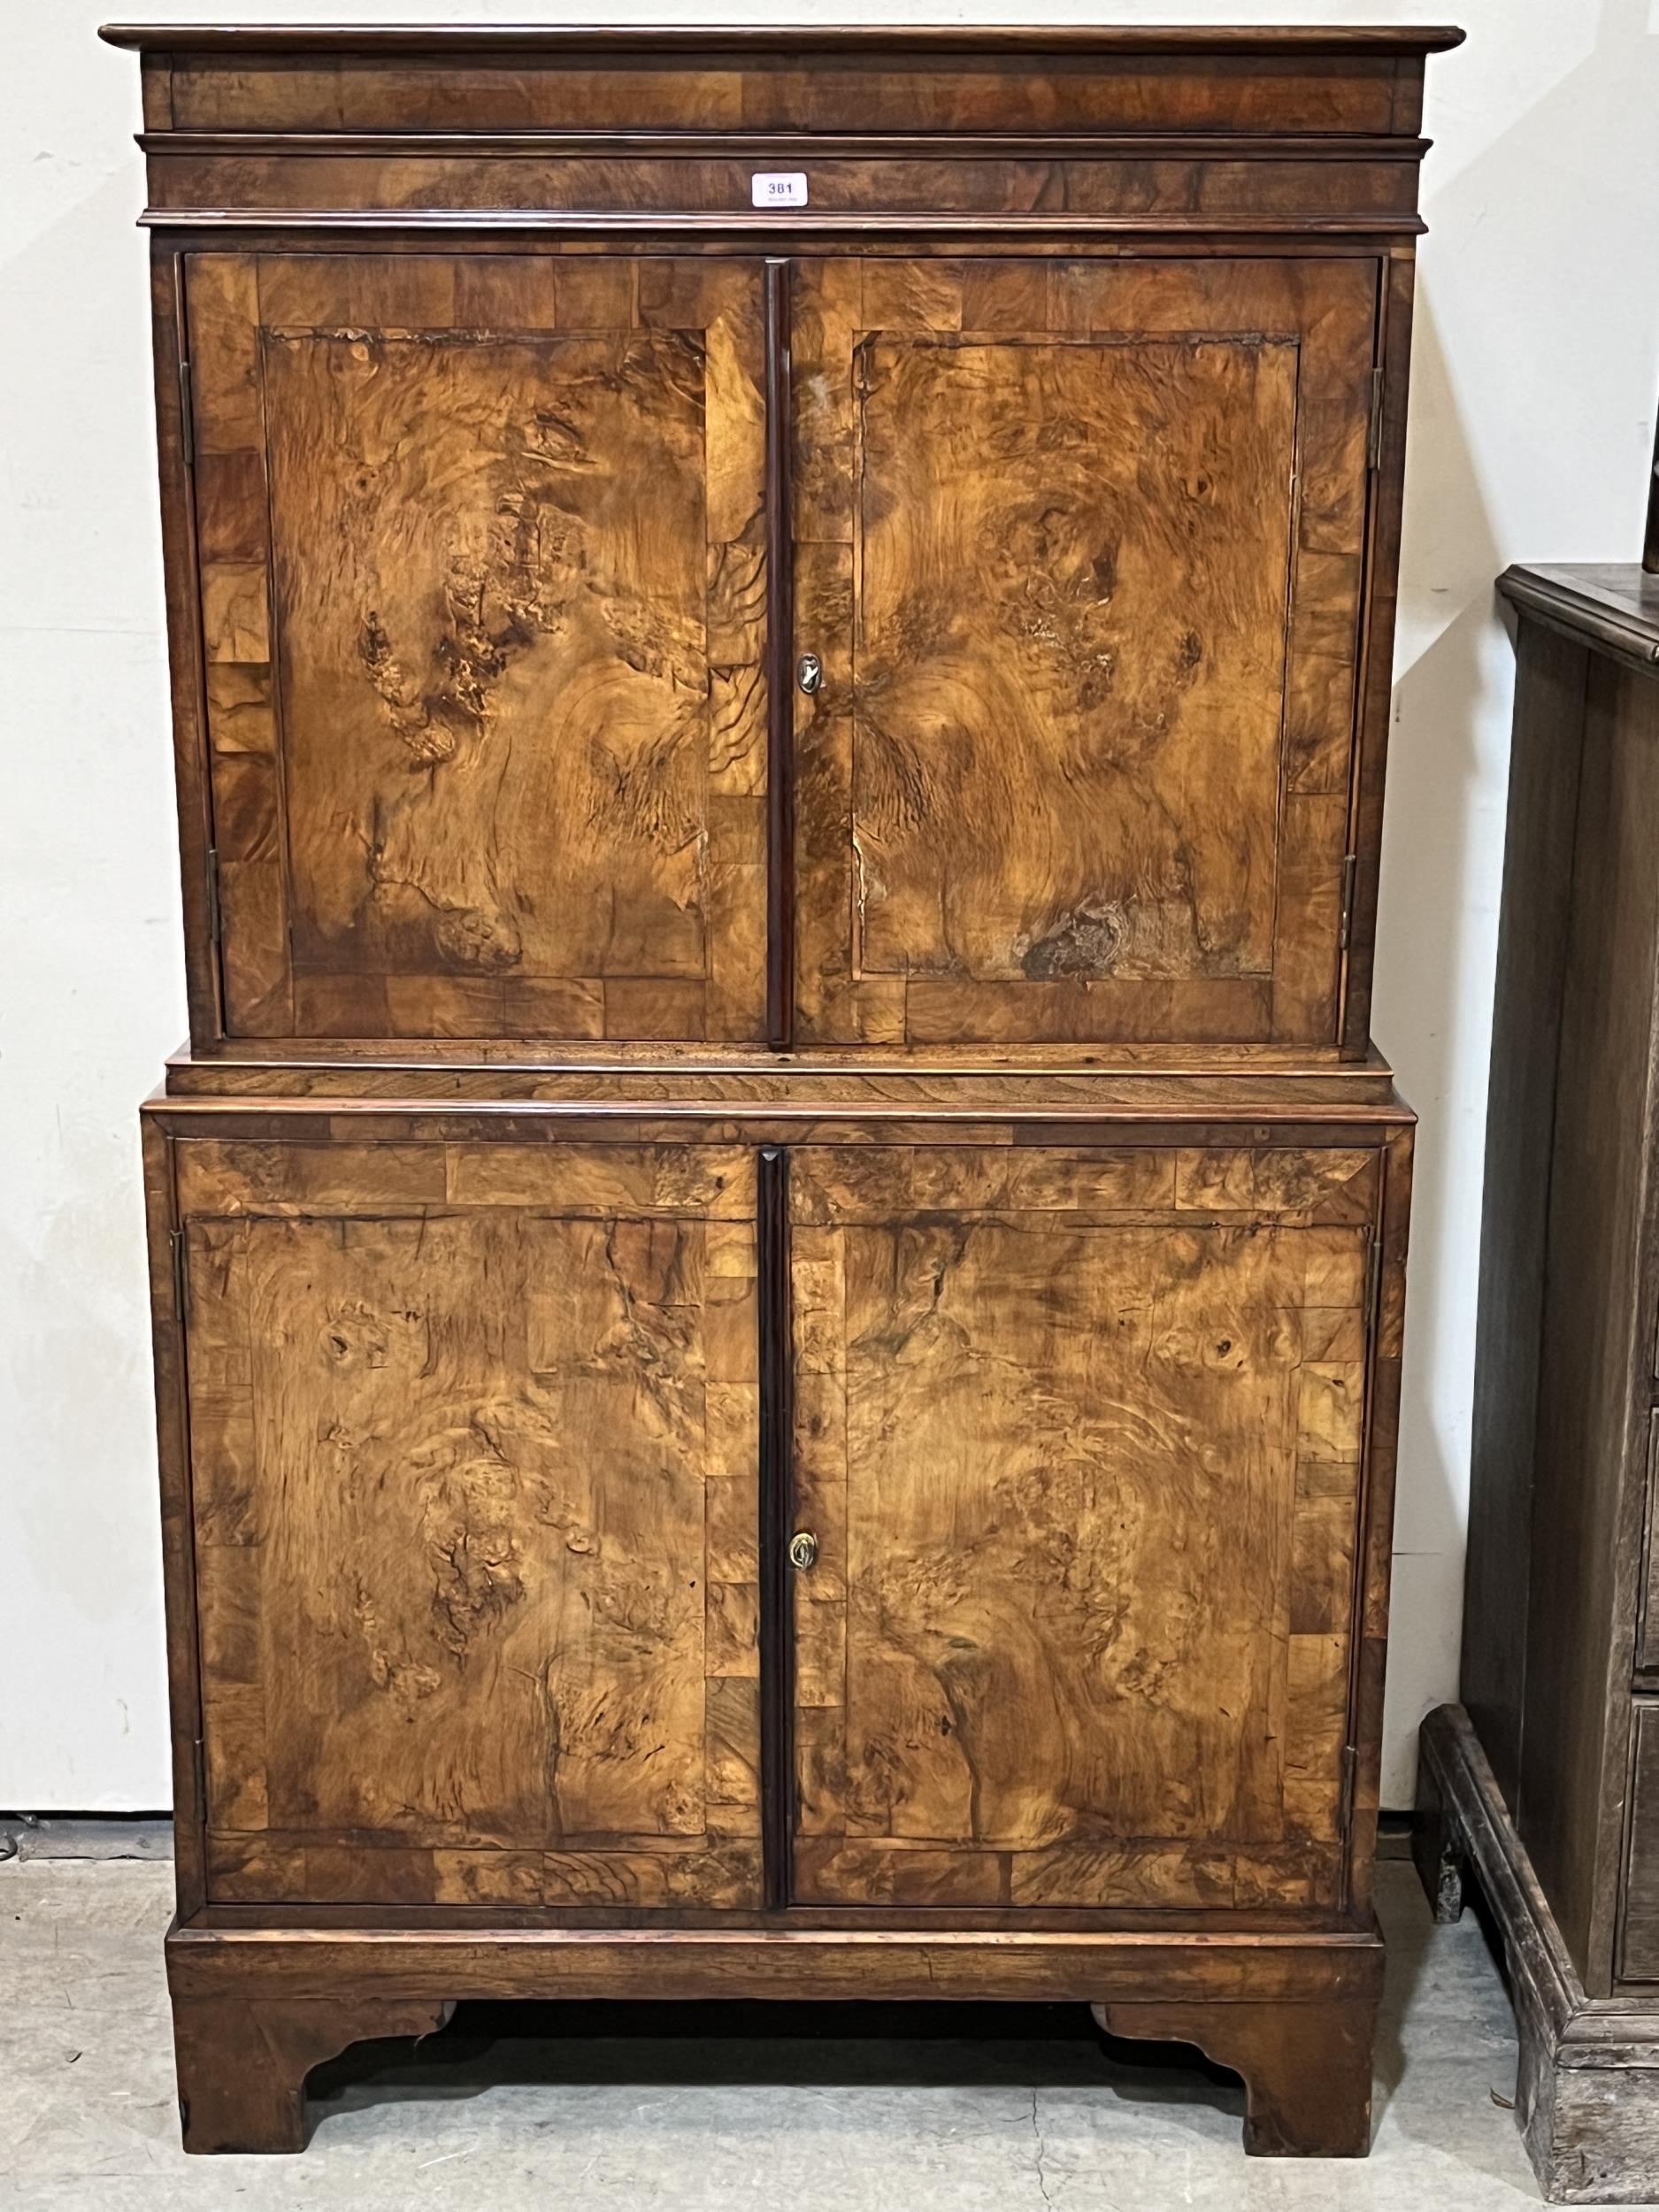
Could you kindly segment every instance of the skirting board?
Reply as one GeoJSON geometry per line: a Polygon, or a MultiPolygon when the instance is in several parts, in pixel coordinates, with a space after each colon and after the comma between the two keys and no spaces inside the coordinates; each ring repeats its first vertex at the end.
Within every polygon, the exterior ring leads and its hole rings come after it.
{"type": "Polygon", "coordinates": [[[1429,1715],[1422,1727],[1414,1855],[1437,1921],[1459,1918],[1469,1878],[1477,1881],[1501,1935],[1521,2048],[1515,2108],[1524,2140],[1547,2201],[1563,2204],[1623,2204],[1659,2201],[1659,2000],[1587,1997],[1466,1712],[1459,1704],[1445,1704],[1429,1715]]]}

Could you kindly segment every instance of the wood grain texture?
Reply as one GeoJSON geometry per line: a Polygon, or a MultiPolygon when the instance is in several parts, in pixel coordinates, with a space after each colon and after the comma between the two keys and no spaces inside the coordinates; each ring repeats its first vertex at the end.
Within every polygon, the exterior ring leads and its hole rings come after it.
{"type": "Polygon", "coordinates": [[[799,1028],[803,1037],[933,1046],[950,1041],[1333,1040],[1364,542],[1375,267],[1361,264],[827,261],[803,264],[797,284],[797,633],[826,668],[818,696],[799,702],[799,1028]]]}
{"type": "Polygon", "coordinates": [[[1630,1690],[1640,1589],[1659,1262],[1659,1223],[1655,1222],[1655,974],[1659,959],[1659,882],[1649,862],[1659,840],[1659,683],[1595,656],[1589,672],[1574,848],[1574,895],[1565,950],[1549,1185],[1532,1200],[1547,1206],[1545,1291],[1540,1328],[1517,1823],[1589,1994],[1605,1995],[1613,1985],[1632,1724],[1630,1690]]]}
{"type": "Polygon", "coordinates": [[[1644,1698],[1634,1702],[1628,1855],[1624,1879],[1619,1946],[1619,1977],[1625,1982],[1659,1982],[1659,1705],[1644,1698]]]}
{"type": "Polygon", "coordinates": [[[695,1997],[738,1994],[786,1997],[1136,2000],[1213,1997],[1217,2002],[1342,2000],[1379,1993],[1384,1948],[1377,1930],[1269,1932],[1237,1929],[1198,1941],[1179,1933],[1095,1930],[1039,1932],[1021,1924],[996,1930],[960,1930],[941,1918],[894,1930],[858,1930],[843,1924],[764,1928],[565,1928],[526,1930],[502,1942],[494,1932],[453,1928],[388,1932],[371,1928],[190,1928],[175,1930],[168,1940],[168,1979],[175,1999],[236,1989],[260,1998],[331,1995],[345,1985],[367,1997],[452,1993],[458,1997],[695,1997]]]}
{"type": "Polygon", "coordinates": [[[196,255],[188,268],[214,830],[222,890],[226,1025],[233,1035],[742,1038],[761,1034],[765,927],[763,447],[757,279],[745,264],[196,255]]]}
{"type": "Polygon", "coordinates": [[[1646,1509],[1642,1536],[1642,1562],[1634,1665],[1639,1675],[1652,1677],[1659,1673],[1659,1532],[1655,1526],[1654,1501],[1659,1491],[1659,1407],[1655,1408],[1649,1419],[1646,1509]]]}
{"type": "Polygon", "coordinates": [[[1361,1917],[1371,1912],[1380,1806],[1380,1782],[1405,1327],[1407,1268],[1415,1148],[1414,1129],[1395,1126],[1383,1139],[1379,1233],[1371,1286],[1373,1308],[1361,1501],[1362,1537],[1353,1598],[1357,1624],[1350,1652],[1351,1739],[1354,1747],[1349,1833],[1348,1900],[1350,1911],[1361,1917]]]}
{"type": "MultiPolygon", "coordinates": [[[[1650,1733],[1655,1310],[1659,1308],[1659,1183],[1655,1183],[1655,1034],[1659,909],[1649,855],[1659,833],[1659,603],[1636,569],[1512,570],[1500,588],[1521,611],[1516,723],[1494,1034],[1463,1666],[1470,1709],[1433,1752],[1462,1813],[1491,1786],[1509,1832],[1497,1855],[1520,1852],[1590,2018],[1630,1993],[1646,2003],[1654,1965],[1655,1840],[1650,1733]]],[[[1654,2158],[1611,2154],[1611,2124],[1579,2102],[1555,2024],[1522,2040],[1536,2075],[1535,2158],[1547,2157],[1551,2185],[1606,2192],[1654,2158]],[[1560,2147],[1567,2109],[1586,2144],[1586,2163],[1575,2177],[1560,2147]]],[[[1649,2098],[1655,2058],[1629,2059],[1649,2098]]]]}
{"type": "Polygon", "coordinates": [[[1345,1052],[1360,1053],[1368,1044],[1387,752],[1394,712],[1394,665],[1415,288],[1415,259],[1409,248],[1395,242],[1382,265],[1376,347],[1380,384],[1374,396],[1377,411],[1372,432],[1373,485],[1367,530],[1365,601],[1356,684],[1356,755],[1349,781],[1348,849],[1355,856],[1350,917],[1343,957],[1339,1021],[1345,1052]]]}
{"type": "Polygon", "coordinates": [[[833,1092],[877,1106],[902,1096],[941,1106],[1001,1096],[1013,1114],[1048,1097],[1064,1110],[1094,1099],[1109,1107],[1140,1099],[1140,1118],[1153,1119],[1167,1106],[1232,1103],[1242,1118],[1269,1118],[1305,1106],[1373,1106],[1384,1120],[1395,1107],[1390,1067],[1376,1050],[1359,1062],[1336,1062],[1326,1053],[1275,1047],[1117,1047],[1059,1067],[1047,1047],[939,1047],[925,1058],[851,1047],[809,1047],[781,1061],[769,1051],[716,1051],[664,1044],[616,1044],[602,1053],[568,1047],[525,1049],[442,1042],[423,1046],[419,1062],[375,1051],[372,1058],[331,1040],[319,1052],[288,1039],[280,1048],[265,1044],[201,1056],[181,1048],[165,1066],[168,1097],[257,1097],[261,1090],[286,1097],[388,1097],[512,1102],[522,1097],[603,1097],[638,1083],[643,1097],[666,1097],[673,1086],[710,1101],[828,1095],[833,1092]]]}
{"type": "Polygon", "coordinates": [[[930,1152],[796,1153],[791,1179],[797,1521],[818,1535],[818,1563],[795,1580],[799,1827],[794,1894],[810,1903],[1336,1906],[1342,1888],[1340,1814],[1364,1405],[1366,1271],[1379,1184],[1374,1153],[1142,1151],[1007,1155],[943,1148],[930,1152]]]}
{"type": "Polygon", "coordinates": [[[1252,2156],[1363,2157],[1370,2148],[1375,2000],[1332,2003],[1196,2005],[1118,2003],[1094,2007],[1098,2024],[1112,2035],[1191,2044],[1243,2078],[1248,2101],[1243,2147],[1252,2156]]]}
{"type": "Polygon", "coordinates": [[[166,1638],[174,1839],[175,1900],[178,1915],[186,1918],[200,1909],[205,1897],[204,1815],[196,1749],[202,1732],[190,1472],[185,1317],[177,1297],[175,1267],[180,1236],[175,1207],[174,1148],[170,1134],[153,1113],[144,1116],[141,1131],[144,1185],[166,1638]]]}
{"type": "Polygon", "coordinates": [[[1498,580],[1498,593],[1537,623],[1581,644],[1588,643],[1641,673],[1659,670],[1659,577],[1634,564],[1536,565],[1510,568],[1498,580]]]}
{"type": "Polygon", "coordinates": [[[208,1797],[208,1884],[214,1898],[326,1901],[754,1902],[758,1878],[753,1170],[744,1155],[572,1148],[524,1162],[511,1147],[273,1147],[186,1144],[179,1188],[188,1241],[195,1534],[208,1797]]]}
{"type": "Polygon", "coordinates": [[[1479,1887],[1502,1951],[1505,1978],[1514,2001],[1519,2052],[1514,2113],[1545,2200],[1553,2203],[1651,2203],[1659,2193],[1659,2013],[1650,1988],[1601,1999],[1587,1996],[1468,1714],[1453,1704],[1430,1713],[1420,1737],[1418,1863],[1443,1917],[1456,1918],[1471,1884],[1479,1887]]]}
{"type": "Polygon", "coordinates": [[[795,1661],[789,1577],[793,1506],[791,1470],[795,1378],[792,1336],[788,1203],[789,1152],[766,1145],[757,1155],[757,1343],[760,1394],[757,1513],[760,1554],[758,1603],[763,1855],[765,1903],[770,1912],[787,1907],[795,1801],[793,1759],[795,1692],[795,1661]]]}
{"type": "Polygon", "coordinates": [[[1549,1178],[1583,748],[1588,658],[1584,648],[1528,621],[1519,638],[1486,1127],[1472,1434],[1470,1518],[1460,1689],[1502,1794],[1519,1810],[1541,1319],[1546,1294],[1548,1210],[1538,1200],[1549,1178]]]}
{"type": "Polygon", "coordinates": [[[712,35],[706,31],[646,33],[544,32],[542,49],[460,30],[449,37],[380,32],[380,42],[329,44],[326,33],[279,30],[229,45],[187,30],[168,50],[167,123],[180,129],[645,128],[695,123],[704,128],[891,131],[1048,128],[1092,132],[1149,129],[1416,135],[1424,57],[1457,35],[1302,33],[1041,30],[862,28],[712,35]]]}
{"type": "Polygon", "coordinates": [[[756,169],[809,167],[811,227],[829,218],[904,217],[925,228],[949,217],[1046,219],[1088,232],[1098,223],[1180,229],[1342,230],[1370,235],[1417,231],[1417,154],[1412,142],[1376,141],[1338,165],[1319,149],[1251,159],[1251,149],[1198,136],[1094,150],[1073,134],[1030,139],[1023,150],[997,138],[976,152],[949,133],[894,148],[882,138],[826,143],[819,134],[768,132],[741,140],[732,153],[702,141],[697,157],[672,146],[668,159],[629,139],[599,154],[580,137],[560,144],[443,135],[377,142],[364,134],[173,134],[150,138],[150,222],[175,224],[241,205],[270,217],[351,218],[394,209],[417,231],[470,211],[488,226],[536,211],[596,217],[726,217],[760,231],[773,219],[753,215],[750,183],[756,169]]]}
{"type": "Polygon", "coordinates": [[[766,1041],[773,1049],[787,1049],[794,1039],[795,821],[795,572],[791,544],[793,495],[792,271],[788,262],[771,257],[764,273],[765,456],[764,542],[766,582],[764,666],[766,704],[766,1041]]]}
{"type": "Polygon", "coordinates": [[[443,1999],[261,2001],[226,1994],[176,2000],[173,2008],[174,2043],[183,2147],[188,2154],[299,2152],[305,2145],[304,2080],[310,2070],[361,2039],[424,2035],[443,2026],[453,2008],[443,1999]]]}
{"type": "Polygon", "coordinates": [[[211,796],[206,772],[205,676],[194,491],[194,462],[183,361],[188,357],[181,253],[152,244],[150,278],[157,466],[171,697],[173,771],[178,814],[186,994],[191,1038],[211,1047],[223,1031],[219,965],[213,940],[211,882],[207,858],[212,841],[211,796]]]}

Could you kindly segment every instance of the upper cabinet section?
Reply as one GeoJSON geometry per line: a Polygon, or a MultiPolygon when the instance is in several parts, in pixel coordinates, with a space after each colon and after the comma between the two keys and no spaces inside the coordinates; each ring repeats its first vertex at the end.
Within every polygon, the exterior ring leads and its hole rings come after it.
{"type": "Polygon", "coordinates": [[[1440,31],[339,29],[111,28],[142,51],[193,1046],[202,1055],[541,1057],[621,1048],[969,1049],[1032,1056],[1204,1047],[1302,1059],[1364,1052],[1386,743],[1425,57],[1458,37],[1440,31]]]}

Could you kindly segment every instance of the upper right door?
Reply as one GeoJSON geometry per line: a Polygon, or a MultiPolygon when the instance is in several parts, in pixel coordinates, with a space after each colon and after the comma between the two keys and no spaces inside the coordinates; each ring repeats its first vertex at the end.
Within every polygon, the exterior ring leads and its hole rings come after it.
{"type": "Polygon", "coordinates": [[[1373,259],[825,259],[794,270],[796,647],[823,664],[818,691],[797,695],[797,1036],[894,1044],[1335,1041],[1351,780],[1365,570],[1379,265],[1373,259]]]}

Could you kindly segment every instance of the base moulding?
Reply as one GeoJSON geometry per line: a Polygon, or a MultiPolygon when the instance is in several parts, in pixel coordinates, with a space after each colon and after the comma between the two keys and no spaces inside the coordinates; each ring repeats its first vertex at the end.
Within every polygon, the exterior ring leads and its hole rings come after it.
{"type": "Polygon", "coordinates": [[[1437,1921],[1450,1923],[1460,1917],[1470,1882],[1478,1885],[1500,1938],[1521,2045],[1515,2110],[1523,2138],[1547,2201],[1565,2204],[1659,2202],[1659,1999],[1587,1996],[1466,1711],[1450,1703],[1430,1713],[1422,1728],[1414,1855],[1437,1921]]]}

